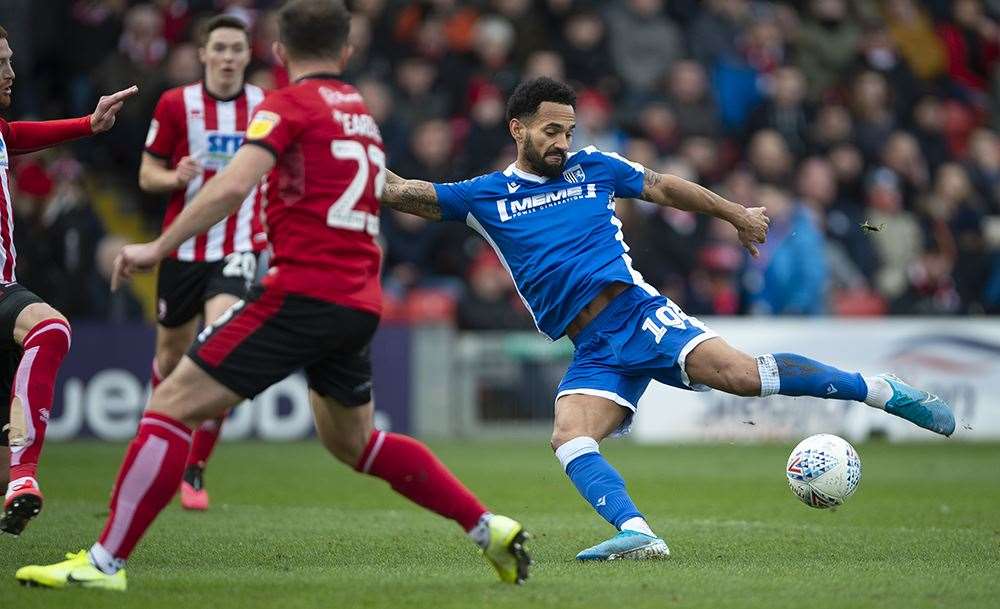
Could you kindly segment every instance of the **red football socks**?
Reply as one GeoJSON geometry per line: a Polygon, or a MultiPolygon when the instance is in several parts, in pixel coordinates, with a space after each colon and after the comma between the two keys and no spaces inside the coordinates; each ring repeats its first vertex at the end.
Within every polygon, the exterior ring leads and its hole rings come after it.
{"type": "Polygon", "coordinates": [[[442,516],[456,521],[466,532],[475,527],[487,510],[478,500],[423,443],[407,436],[374,430],[362,455],[355,467],[357,471],[381,478],[389,483],[394,490],[417,504],[442,516]]]}
{"type": "Polygon", "coordinates": [[[55,379],[59,368],[70,347],[71,333],[69,325],[61,319],[47,319],[37,324],[26,334],[22,344],[23,354],[15,376],[12,394],[12,417],[23,415],[23,419],[12,423],[11,429],[19,431],[16,437],[11,436],[10,459],[10,480],[26,477],[36,478],[38,461],[42,448],[53,399],[55,379]]]}
{"type": "Polygon", "coordinates": [[[190,450],[191,432],[184,424],[161,413],[146,412],[140,422],[136,437],[129,446],[117,478],[110,505],[111,511],[98,543],[114,558],[124,562],[158,514],[168,504],[180,485],[186,459],[190,450]]]}
{"type": "Polygon", "coordinates": [[[218,418],[205,421],[196,429],[193,436],[191,449],[186,463],[185,468],[193,466],[203,467],[209,458],[220,436],[222,425],[226,417],[224,416],[218,418]]]}

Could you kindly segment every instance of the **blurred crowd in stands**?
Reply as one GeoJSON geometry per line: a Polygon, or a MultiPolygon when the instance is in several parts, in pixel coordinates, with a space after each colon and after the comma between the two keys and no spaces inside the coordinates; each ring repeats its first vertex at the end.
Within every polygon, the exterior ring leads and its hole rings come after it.
{"type": "MultiPolygon", "coordinates": [[[[769,238],[756,260],[742,252],[731,228],[718,221],[636,201],[619,201],[617,207],[637,270],[692,315],[758,314],[996,314],[1000,305],[1000,0],[804,0],[800,2],[733,0],[529,0],[431,1],[357,0],[352,31],[355,54],[345,79],[357,85],[382,129],[391,168],[402,176],[449,182],[508,166],[515,156],[504,119],[504,98],[520,80],[543,74],[571,82],[579,91],[575,148],[593,144],[655,169],[697,181],[744,205],[765,205],[773,221],[769,238]]],[[[128,319],[142,316],[134,295],[107,295],[108,265],[121,241],[115,226],[128,217],[148,233],[158,228],[164,201],[139,195],[136,171],[153,106],[162,91],[201,77],[191,29],[200,17],[226,10],[252,23],[254,59],[247,78],[269,89],[287,84],[287,76],[271,55],[277,0],[3,0],[0,21],[10,33],[18,75],[10,118],[49,118],[87,114],[99,95],[137,82],[142,95],[126,108],[113,132],[91,141],[22,159],[14,166],[19,279],[72,318],[128,319]]],[[[389,316],[449,316],[464,328],[532,328],[532,322],[495,255],[461,223],[436,224],[385,209],[383,216],[384,270],[389,316]]]]}

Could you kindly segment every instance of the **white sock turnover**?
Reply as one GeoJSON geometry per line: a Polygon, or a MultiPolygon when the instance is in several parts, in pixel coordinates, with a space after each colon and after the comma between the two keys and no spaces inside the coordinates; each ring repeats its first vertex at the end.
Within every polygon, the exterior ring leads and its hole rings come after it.
{"type": "Polygon", "coordinates": [[[625,521],[620,528],[622,530],[628,530],[645,534],[654,537],[656,536],[644,518],[636,516],[638,517],[633,517],[625,521]]]}
{"type": "Polygon", "coordinates": [[[864,401],[867,405],[884,410],[887,403],[893,396],[893,389],[884,378],[874,377],[863,377],[868,388],[868,392],[864,401]]]}

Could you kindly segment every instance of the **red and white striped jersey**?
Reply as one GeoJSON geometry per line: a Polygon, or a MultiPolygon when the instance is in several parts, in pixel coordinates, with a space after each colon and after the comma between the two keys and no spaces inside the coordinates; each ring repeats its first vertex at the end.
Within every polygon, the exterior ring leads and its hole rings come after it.
{"type": "Polygon", "coordinates": [[[0,198],[3,198],[0,202],[0,283],[5,284],[16,281],[14,271],[16,256],[16,251],[13,241],[13,200],[11,196],[8,174],[11,160],[6,138],[8,132],[7,123],[0,119],[0,198]]]}
{"type": "Polygon", "coordinates": [[[10,191],[9,174],[11,156],[40,150],[64,142],[92,134],[90,116],[78,118],[36,122],[27,122],[23,121],[8,123],[0,118],[0,285],[16,282],[15,272],[16,250],[13,241],[13,202],[10,191]]]}
{"type": "MultiPolygon", "coordinates": [[[[238,96],[230,99],[219,99],[212,96],[201,82],[165,91],[157,104],[147,137],[145,149],[149,154],[167,160],[172,168],[182,157],[190,155],[202,166],[203,172],[188,183],[186,188],[176,190],[171,195],[163,222],[164,231],[204,184],[227,164],[241,145],[251,115],[264,97],[263,89],[247,83],[238,96]]],[[[172,256],[181,261],[217,261],[234,252],[261,251],[266,247],[266,235],[261,224],[259,189],[255,187],[236,212],[209,229],[206,233],[191,238],[179,246],[172,256]]]]}

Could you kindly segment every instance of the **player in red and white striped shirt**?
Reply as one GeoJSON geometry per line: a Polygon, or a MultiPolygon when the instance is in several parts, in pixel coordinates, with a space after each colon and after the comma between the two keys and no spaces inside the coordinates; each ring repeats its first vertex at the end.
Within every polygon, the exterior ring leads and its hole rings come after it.
{"type": "MultiPolygon", "coordinates": [[[[205,67],[205,80],[166,91],[159,100],[149,130],[139,176],[140,187],[148,193],[171,193],[163,224],[165,231],[206,182],[225,166],[242,143],[249,118],[265,94],[259,87],[244,83],[244,72],[250,60],[250,43],[246,25],[236,17],[221,15],[206,21],[200,32],[199,57],[205,67]]],[[[258,190],[254,188],[235,212],[203,233],[185,241],[160,265],[157,285],[158,299],[158,324],[152,383],[154,388],[174,369],[196,336],[201,319],[210,324],[244,295],[257,270],[258,255],[266,246],[266,235],[261,227],[258,190]]],[[[188,509],[203,510],[208,508],[208,496],[203,484],[203,470],[220,433],[223,417],[205,422],[195,434],[181,489],[181,504],[188,509]]]]}
{"type": "MultiPolygon", "coordinates": [[[[0,487],[6,488],[3,510],[0,514],[0,532],[19,535],[31,519],[40,512],[43,500],[37,481],[37,467],[52,404],[56,374],[70,346],[71,330],[66,318],[37,296],[16,282],[15,271],[16,250],[13,241],[13,208],[8,175],[11,156],[31,152],[110,129],[125,99],[137,93],[135,86],[101,98],[93,115],[74,119],[39,122],[6,122],[0,118],[0,448],[0,487]]],[[[0,26],[0,111],[9,107],[15,77],[11,61],[12,55],[5,30],[0,26]]]]}

